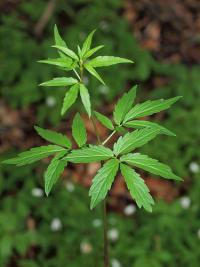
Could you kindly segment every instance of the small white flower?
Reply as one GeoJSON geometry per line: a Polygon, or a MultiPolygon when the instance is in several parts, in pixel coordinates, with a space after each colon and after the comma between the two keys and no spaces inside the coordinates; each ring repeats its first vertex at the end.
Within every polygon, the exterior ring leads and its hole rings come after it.
{"type": "Polygon", "coordinates": [[[83,83],[86,85],[88,85],[89,82],[89,78],[86,76],[84,76],[83,79],[83,83]]]}
{"type": "Polygon", "coordinates": [[[48,96],[46,99],[46,105],[49,107],[54,107],[56,104],[56,98],[52,96],[48,96]]]}
{"type": "Polygon", "coordinates": [[[109,239],[114,242],[118,240],[119,236],[119,233],[117,229],[115,228],[113,228],[109,230],[108,233],[108,239],[109,239]]]}
{"type": "Polygon", "coordinates": [[[58,218],[54,218],[51,223],[51,230],[55,232],[61,230],[62,228],[62,223],[60,219],[58,218]]]}
{"type": "Polygon", "coordinates": [[[197,235],[200,240],[200,229],[198,229],[197,234],[197,235]]]}
{"type": "Polygon", "coordinates": [[[114,267],[122,267],[121,263],[116,259],[111,259],[111,266],[114,267]]]}
{"type": "Polygon", "coordinates": [[[128,216],[129,216],[133,215],[136,211],[136,208],[134,204],[129,204],[131,205],[127,205],[124,209],[124,214],[128,216]]]}
{"type": "Polygon", "coordinates": [[[187,209],[190,207],[191,203],[191,199],[187,196],[184,196],[180,198],[180,203],[182,207],[182,208],[187,209]]]}
{"type": "Polygon", "coordinates": [[[195,162],[191,162],[189,166],[190,171],[194,173],[198,173],[200,169],[199,165],[195,162]]]}
{"type": "Polygon", "coordinates": [[[99,93],[100,92],[103,94],[107,94],[109,90],[109,88],[108,87],[104,85],[99,85],[101,86],[98,86],[99,93]]]}
{"type": "Polygon", "coordinates": [[[93,226],[96,228],[100,227],[102,225],[102,221],[99,219],[94,219],[93,222],[93,226]]]}
{"type": "Polygon", "coordinates": [[[105,21],[101,20],[103,21],[100,21],[99,26],[102,30],[106,30],[109,29],[109,24],[105,21]]]}
{"type": "Polygon", "coordinates": [[[83,254],[90,254],[91,253],[93,249],[92,245],[88,242],[86,241],[82,241],[80,245],[80,249],[83,254]]]}
{"type": "Polygon", "coordinates": [[[31,192],[32,196],[40,198],[41,197],[43,197],[44,193],[44,191],[40,188],[33,188],[31,192]]]}
{"type": "Polygon", "coordinates": [[[73,192],[75,189],[75,187],[73,183],[68,181],[65,186],[66,186],[67,191],[69,192],[73,192]]]}

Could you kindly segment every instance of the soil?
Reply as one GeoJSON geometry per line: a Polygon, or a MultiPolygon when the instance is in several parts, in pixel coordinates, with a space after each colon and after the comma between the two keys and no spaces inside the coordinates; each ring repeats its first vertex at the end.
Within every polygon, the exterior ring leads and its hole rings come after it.
{"type": "Polygon", "coordinates": [[[173,63],[200,64],[200,58],[200,0],[153,0],[155,1],[147,0],[142,0],[138,1],[130,0],[124,0],[124,15],[130,24],[131,29],[134,35],[143,47],[147,49],[153,53],[154,57],[160,61],[167,61],[173,63]]]}

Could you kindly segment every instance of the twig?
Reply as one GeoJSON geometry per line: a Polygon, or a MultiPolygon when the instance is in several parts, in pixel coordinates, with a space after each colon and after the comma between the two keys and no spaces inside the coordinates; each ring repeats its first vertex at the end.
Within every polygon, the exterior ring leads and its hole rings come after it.
{"type": "Polygon", "coordinates": [[[105,141],[102,142],[102,145],[105,145],[116,132],[116,130],[114,130],[108,137],[105,141]]]}
{"type": "Polygon", "coordinates": [[[55,9],[57,0],[49,0],[49,2],[48,2],[46,7],[42,15],[38,21],[35,27],[34,28],[34,32],[37,37],[40,37],[42,35],[45,28],[53,13],[55,9]]]}

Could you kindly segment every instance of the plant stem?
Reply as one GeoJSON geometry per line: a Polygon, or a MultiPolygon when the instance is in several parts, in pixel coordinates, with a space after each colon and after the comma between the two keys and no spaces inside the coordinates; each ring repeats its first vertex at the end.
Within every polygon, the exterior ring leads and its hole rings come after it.
{"type": "MultiPolygon", "coordinates": [[[[109,267],[109,255],[108,244],[107,233],[108,229],[107,220],[107,213],[106,202],[106,198],[105,198],[102,203],[102,207],[103,221],[103,240],[104,252],[104,267],[109,267]]],[[[115,131],[102,143],[101,140],[99,132],[94,119],[93,115],[92,113],[91,120],[94,130],[98,143],[103,145],[104,144],[114,135],[115,131]]],[[[80,70],[80,82],[83,82],[83,67],[81,63],[80,70]]]]}
{"type": "Polygon", "coordinates": [[[81,78],[75,69],[73,69],[74,72],[80,81],[81,81],[81,78]]]}
{"type": "Polygon", "coordinates": [[[83,82],[83,73],[84,69],[83,66],[83,62],[81,60],[80,67],[80,81],[83,82]]]}
{"type": "MultiPolygon", "coordinates": [[[[103,221],[103,238],[104,254],[104,267],[109,267],[109,254],[108,247],[107,230],[107,213],[106,202],[106,198],[105,198],[102,203],[102,207],[103,221]]],[[[104,144],[101,141],[100,137],[95,121],[93,117],[91,117],[91,119],[94,129],[97,139],[97,140],[99,144],[104,144]]]]}
{"type": "Polygon", "coordinates": [[[106,201],[106,197],[103,201],[102,205],[103,213],[103,224],[104,240],[104,267],[109,267],[109,257],[108,242],[107,233],[108,229],[107,218],[107,212],[106,201]]]}
{"type": "Polygon", "coordinates": [[[116,132],[116,130],[114,130],[108,137],[107,139],[102,142],[102,145],[105,145],[116,132]]]}

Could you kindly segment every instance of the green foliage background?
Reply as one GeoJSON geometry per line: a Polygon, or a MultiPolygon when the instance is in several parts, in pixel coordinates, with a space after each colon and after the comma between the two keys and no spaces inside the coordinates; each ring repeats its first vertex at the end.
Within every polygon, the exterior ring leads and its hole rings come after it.
{"type": "MultiPolygon", "coordinates": [[[[119,56],[132,59],[136,62],[133,67],[127,66],[117,66],[108,71],[103,72],[107,86],[102,86],[94,79],[89,80],[89,87],[94,89],[91,93],[96,106],[100,108],[104,101],[111,101],[136,82],[140,84],[139,100],[145,100],[149,98],[167,98],[182,94],[183,99],[168,111],[164,125],[175,132],[179,138],[173,138],[160,136],[156,140],[145,147],[143,151],[165,163],[169,164],[177,174],[188,180],[189,188],[181,190],[191,198],[191,207],[186,210],[181,207],[179,199],[170,204],[162,202],[157,202],[153,215],[138,211],[134,217],[129,219],[120,215],[110,214],[110,227],[118,228],[120,235],[119,241],[110,245],[112,258],[116,258],[125,266],[142,267],[149,266],[156,267],[170,266],[174,267],[183,266],[198,267],[200,261],[199,240],[197,234],[199,227],[200,214],[199,203],[200,199],[199,188],[200,184],[198,175],[192,174],[189,169],[190,162],[200,162],[199,142],[200,128],[200,74],[200,65],[190,66],[178,64],[167,64],[156,61],[149,52],[141,48],[130,32],[128,24],[120,14],[122,2],[117,0],[73,0],[68,1],[60,0],[52,17],[41,39],[37,40],[34,36],[33,28],[41,15],[46,5],[46,1],[42,0],[20,1],[16,9],[9,13],[2,14],[0,20],[0,96],[9,105],[15,109],[25,109],[30,106],[36,109],[38,125],[50,124],[58,127],[60,120],[60,107],[65,92],[64,89],[46,88],[38,87],[38,83],[50,79],[57,74],[55,68],[38,64],[37,60],[54,56],[54,50],[49,48],[53,41],[53,26],[56,22],[61,28],[62,35],[72,48],[77,42],[82,41],[88,32],[95,28],[98,29],[93,42],[105,44],[104,54],[119,56]],[[168,83],[164,86],[149,91],[147,84],[150,84],[153,77],[166,77],[168,83]],[[56,105],[52,106],[47,105],[49,97],[53,97],[56,105]]],[[[91,223],[97,218],[101,217],[99,209],[91,213],[88,208],[89,200],[86,190],[77,187],[73,193],[68,192],[60,184],[49,198],[34,198],[31,194],[32,188],[44,186],[38,167],[11,168],[6,166],[0,166],[0,191],[1,195],[0,210],[0,267],[13,266],[17,261],[18,266],[34,267],[39,266],[49,267],[64,266],[102,266],[101,260],[102,256],[101,228],[94,228],[91,223]],[[63,227],[60,232],[52,232],[50,228],[51,220],[57,216],[62,220],[63,227]],[[89,255],[80,253],[80,243],[85,240],[92,244],[93,250],[89,255]],[[36,229],[32,231],[28,230],[26,223],[28,217],[33,217],[37,221],[36,229]]]]}

